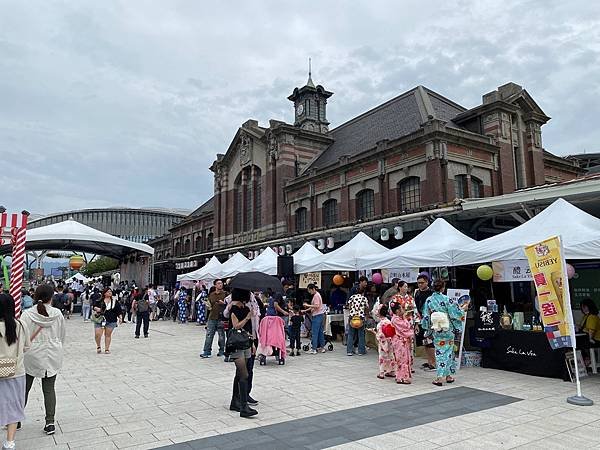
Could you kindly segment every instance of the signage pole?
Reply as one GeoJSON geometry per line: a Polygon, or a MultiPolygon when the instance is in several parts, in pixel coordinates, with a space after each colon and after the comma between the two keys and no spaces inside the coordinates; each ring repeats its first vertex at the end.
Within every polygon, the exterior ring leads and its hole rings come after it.
{"type": "Polygon", "coordinates": [[[563,282],[563,296],[567,315],[569,322],[569,330],[573,352],[575,371],[577,395],[566,398],[568,403],[579,406],[591,406],[595,403],[590,399],[582,395],[581,386],[579,375],[579,370],[577,358],[576,341],[576,337],[572,312],[570,296],[569,283],[567,273],[566,262],[562,238],[562,236],[559,236],[560,247],[561,251],[561,256],[562,272],[564,277],[563,282]]]}

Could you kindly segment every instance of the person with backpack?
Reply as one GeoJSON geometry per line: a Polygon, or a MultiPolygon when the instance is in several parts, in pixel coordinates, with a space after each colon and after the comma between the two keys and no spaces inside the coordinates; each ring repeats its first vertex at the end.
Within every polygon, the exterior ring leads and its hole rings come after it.
{"type": "Polygon", "coordinates": [[[64,288],[61,284],[56,288],[56,292],[54,295],[52,299],[52,306],[57,309],[61,311],[64,315],[65,304],[67,299],[65,294],[64,292],[64,288]]]}
{"type": "Polygon", "coordinates": [[[144,337],[148,338],[150,315],[150,305],[148,293],[147,291],[142,294],[138,294],[138,295],[134,300],[132,308],[136,313],[136,324],[135,337],[136,339],[140,337],[140,330],[143,321],[143,327],[144,337]]]}
{"type": "Polygon", "coordinates": [[[58,309],[54,308],[50,305],[53,291],[52,287],[46,283],[38,286],[34,294],[37,306],[24,312],[23,321],[31,332],[31,348],[25,355],[26,387],[25,404],[27,404],[28,395],[36,377],[41,379],[45,410],[45,425],[43,431],[48,435],[55,434],[55,414],[56,404],[55,383],[57,375],[63,365],[63,346],[66,335],[65,319],[58,309]]]}
{"type": "Polygon", "coordinates": [[[6,439],[3,444],[3,449],[15,449],[15,437],[18,423],[24,420],[25,394],[25,377],[24,354],[30,347],[29,329],[23,322],[15,318],[15,305],[13,297],[5,293],[0,293],[0,359],[4,362],[0,366],[0,427],[6,426],[6,439]]]}

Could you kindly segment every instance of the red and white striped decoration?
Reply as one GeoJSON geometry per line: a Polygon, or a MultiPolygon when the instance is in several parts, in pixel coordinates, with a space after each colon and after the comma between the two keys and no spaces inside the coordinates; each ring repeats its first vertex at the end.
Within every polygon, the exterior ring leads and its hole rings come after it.
{"type": "Polygon", "coordinates": [[[11,259],[11,264],[10,287],[9,292],[15,302],[15,315],[18,319],[21,314],[21,291],[23,283],[23,278],[25,257],[26,230],[28,218],[28,213],[18,214],[0,213],[0,237],[3,233],[5,228],[10,229],[12,250],[11,259]]]}

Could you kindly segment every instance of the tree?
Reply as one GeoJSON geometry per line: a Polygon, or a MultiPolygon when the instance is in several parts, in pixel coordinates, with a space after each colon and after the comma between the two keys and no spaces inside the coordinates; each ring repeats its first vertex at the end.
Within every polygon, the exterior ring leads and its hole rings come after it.
{"type": "Polygon", "coordinates": [[[116,259],[108,257],[101,257],[89,263],[83,270],[84,275],[89,276],[99,273],[116,269],[119,267],[119,261],[116,259]]]}

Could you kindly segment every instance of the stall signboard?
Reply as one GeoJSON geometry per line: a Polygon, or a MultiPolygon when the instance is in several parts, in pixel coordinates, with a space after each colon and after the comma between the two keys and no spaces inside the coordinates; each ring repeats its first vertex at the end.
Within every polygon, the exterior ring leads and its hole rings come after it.
{"type": "Polygon", "coordinates": [[[525,260],[509,260],[492,262],[493,274],[493,281],[498,282],[533,281],[529,265],[528,260],[524,259],[525,260]]]}
{"type": "Polygon", "coordinates": [[[321,288],[321,272],[310,272],[304,273],[299,275],[299,282],[298,287],[302,289],[306,289],[309,284],[314,284],[318,287],[321,288]]]}
{"type": "Polygon", "coordinates": [[[419,272],[419,268],[400,268],[398,269],[382,269],[381,272],[383,278],[383,282],[387,283],[391,283],[393,279],[403,280],[409,283],[416,283],[419,272]]]}
{"type": "Polygon", "coordinates": [[[571,347],[570,326],[567,313],[570,309],[570,298],[566,283],[566,273],[565,264],[561,250],[560,238],[556,236],[525,247],[525,253],[528,259],[537,293],[540,313],[546,334],[552,348],[571,347]]]}

